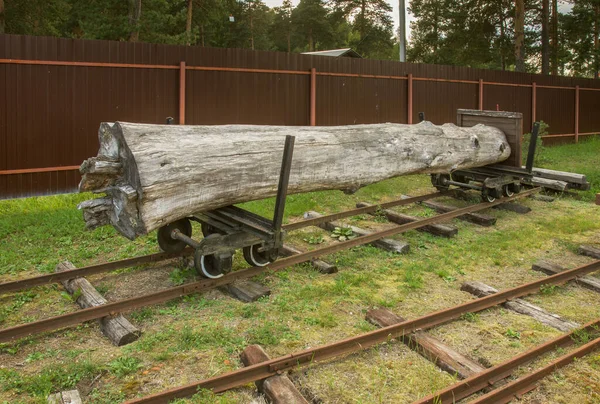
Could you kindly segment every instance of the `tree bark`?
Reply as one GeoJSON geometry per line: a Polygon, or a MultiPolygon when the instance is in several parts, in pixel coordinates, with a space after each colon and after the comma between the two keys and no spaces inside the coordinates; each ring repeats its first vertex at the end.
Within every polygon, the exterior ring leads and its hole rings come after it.
{"type": "Polygon", "coordinates": [[[552,56],[551,73],[553,75],[558,75],[558,56],[559,52],[558,35],[558,0],[552,0],[552,15],[551,19],[552,23],[551,26],[552,30],[551,35],[551,52],[552,56]]]}
{"type": "Polygon", "coordinates": [[[191,45],[191,32],[192,26],[193,4],[193,0],[187,0],[187,8],[186,29],[186,45],[189,46],[191,45]]]}
{"type": "Polygon", "coordinates": [[[514,46],[515,54],[515,70],[518,72],[524,72],[525,70],[524,54],[523,50],[524,42],[524,0],[515,0],[515,48],[514,46]]]}
{"type": "Polygon", "coordinates": [[[5,11],[4,0],[0,0],[0,34],[6,33],[5,32],[5,11]]]}
{"type": "Polygon", "coordinates": [[[101,124],[99,131],[100,150],[97,157],[86,160],[79,169],[83,176],[79,187],[81,192],[90,191],[107,193],[105,197],[80,203],[88,228],[111,224],[122,234],[131,239],[191,214],[238,203],[270,197],[276,194],[285,135],[294,135],[296,139],[288,194],[334,189],[353,192],[366,185],[398,176],[416,173],[447,173],[454,169],[463,169],[496,163],[507,159],[511,152],[504,133],[497,128],[481,125],[463,129],[452,124],[437,126],[429,122],[422,122],[416,125],[382,124],[328,127],[266,126],[235,125],[207,126],[158,125],[117,122],[101,124]]]}
{"type": "Polygon", "coordinates": [[[595,68],[594,73],[594,79],[598,79],[600,72],[600,42],[599,35],[600,31],[599,27],[600,23],[600,4],[596,4],[594,8],[594,64],[595,68]]]}
{"type": "Polygon", "coordinates": [[[132,42],[137,42],[139,39],[139,22],[141,15],[141,0],[130,0],[129,23],[132,30],[130,34],[129,41],[132,42]]]}
{"type": "Polygon", "coordinates": [[[550,70],[549,47],[549,7],[550,5],[549,0],[542,0],[542,30],[541,34],[542,44],[542,75],[548,75],[550,70]]]}

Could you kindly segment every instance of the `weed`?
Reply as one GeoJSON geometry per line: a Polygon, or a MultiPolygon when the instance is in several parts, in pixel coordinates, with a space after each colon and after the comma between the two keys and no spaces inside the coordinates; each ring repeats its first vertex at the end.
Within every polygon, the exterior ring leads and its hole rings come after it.
{"type": "Polygon", "coordinates": [[[314,245],[320,244],[324,242],[325,240],[323,236],[319,234],[320,235],[312,235],[308,237],[303,239],[303,240],[309,244],[314,245]]]}
{"type": "Polygon", "coordinates": [[[193,279],[195,275],[195,270],[186,266],[185,268],[176,268],[169,273],[169,278],[172,284],[176,285],[180,285],[184,283],[190,279],[193,279]]]}
{"type": "Polygon", "coordinates": [[[473,323],[473,322],[477,322],[479,319],[479,314],[470,312],[469,312],[462,314],[460,318],[465,321],[473,323]]]}
{"type": "Polygon", "coordinates": [[[131,374],[135,372],[142,367],[141,361],[137,357],[122,356],[112,361],[108,364],[108,368],[112,374],[113,374],[117,377],[122,377],[131,374]]]}
{"type": "Polygon", "coordinates": [[[556,293],[559,289],[559,286],[557,285],[548,285],[544,284],[540,286],[540,293],[543,295],[552,295],[556,293]]]}
{"type": "Polygon", "coordinates": [[[342,241],[349,240],[356,237],[356,236],[350,227],[335,227],[331,235],[331,237],[338,240],[338,241],[342,241]]]}
{"type": "Polygon", "coordinates": [[[510,328],[506,330],[505,335],[506,336],[512,339],[520,340],[521,336],[521,333],[510,328]]]}
{"type": "Polygon", "coordinates": [[[386,216],[385,210],[383,210],[379,205],[374,213],[374,221],[376,222],[383,223],[387,223],[388,221],[387,214],[386,216]]]}

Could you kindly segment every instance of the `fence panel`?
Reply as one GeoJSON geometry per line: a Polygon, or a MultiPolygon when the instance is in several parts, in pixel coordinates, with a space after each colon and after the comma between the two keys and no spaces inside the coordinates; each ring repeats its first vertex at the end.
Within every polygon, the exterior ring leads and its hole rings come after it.
{"type": "Polygon", "coordinates": [[[309,125],[311,121],[311,68],[316,69],[314,118],[317,125],[343,125],[388,122],[418,122],[418,112],[425,112],[427,119],[435,123],[455,122],[457,108],[476,108],[510,110],[524,113],[524,128],[530,127],[533,117],[550,124],[548,142],[574,140],[576,131],[583,134],[600,131],[600,115],[596,111],[600,101],[600,82],[592,80],[474,69],[463,67],[430,65],[257,51],[42,37],[0,35],[0,140],[0,199],[72,191],[80,179],[76,168],[83,160],[97,153],[97,130],[100,122],[116,120],[162,124],[169,115],[178,123],[181,117],[189,124],[242,124],[309,125]],[[579,86],[579,107],[576,113],[575,86],[579,86]]]}

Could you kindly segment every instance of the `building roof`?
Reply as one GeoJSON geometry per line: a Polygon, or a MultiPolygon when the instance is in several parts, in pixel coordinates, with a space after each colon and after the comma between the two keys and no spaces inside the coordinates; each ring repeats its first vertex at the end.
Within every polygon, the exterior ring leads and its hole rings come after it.
{"type": "Polygon", "coordinates": [[[345,48],[343,49],[338,49],[321,51],[311,52],[304,52],[301,54],[335,57],[344,57],[359,58],[363,57],[355,51],[350,48],[345,48]]]}

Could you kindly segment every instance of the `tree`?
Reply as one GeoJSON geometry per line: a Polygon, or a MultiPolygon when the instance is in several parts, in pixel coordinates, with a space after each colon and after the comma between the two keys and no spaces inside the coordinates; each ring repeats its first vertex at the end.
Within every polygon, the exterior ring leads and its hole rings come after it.
{"type": "Polygon", "coordinates": [[[187,0],[187,5],[186,26],[186,45],[190,45],[191,43],[192,31],[192,27],[193,5],[193,0],[187,0]]]}
{"type": "Polygon", "coordinates": [[[541,32],[541,39],[542,43],[541,47],[542,59],[542,75],[548,75],[550,70],[550,63],[549,54],[550,50],[549,45],[549,9],[550,5],[549,0],[542,0],[541,32]]]}
{"type": "Polygon", "coordinates": [[[572,10],[571,14],[563,16],[564,31],[566,50],[568,56],[566,62],[566,68],[572,71],[575,76],[591,77],[598,78],[600,67],[599,33],[600,15],[600,0],[579,0],[575,4],[572,10]]]}
{"type": "Polygon", "coordinates": [[[524,72],[525,70],[524,41],[525,41],[525,15],[524,0],[515,0],[515,21],[514,25],[515,39],[514,51],[515,55],[515,70],[519,72],[524,72]]]}
{"type": "Polygon", "coordinates": [[[345,17],[353,21],[352,25],[352,29],[358,33],[358,41],[350,41],[357,52],[365,55],[374,53],[375,47],[379,48],[383,43],[385,48],[389,48],[388,56],[391,56],[392,41],[391,41],[393,25],[391,15],[392,7],[384,0],[333,0],[335,7],[341,11],[345,17]]]}
{"type": "Polygon", "coordinates": [[[273,10],[274,14],[273,18],[273,22],[270,28],[270,36],[276,50],[291,52],[292,22],[292,16],[293,6],[290,0],[284,0],[281,7],[275,7],[273,10]],[[280,36],[284,33],[284,37],[280,36]]]}
{"type": "Polygon", "coordinates": [[[319,43],[330,41],[333,35],[331,26],[328,22],[327,17],[329,13],[322,0],[300,0],[299,4],[292,12],[292,24],[294,32],[298,39],[299,44],[298,48],[302,51],[314,51],[319,47],[319,43]]]}
{"type": "Polygon", "coordinates": [[[66,36],[66,28],[68,24],[71,6],[70,0],[39,1],[37,0],[11,0],[4,3],[3,1],[4,12],[0,18],[4,24],[4,30],[6,33],[26,35],[61,36],[66,36]]]}
{"type": "Polygon", "coordinates": [[[141,14],[141,0],[129,0],[129,24],[131,28],[130,36],[129,37],[129,41],[133,42],[137,42],[139,38],[139,25],[141,14]]]}
{"type": "Polygon", "coordinates": [[[5,31],[5,25],[4,6],[4,0],[0,0],[0,34],[4,33],[5,31]]]}

